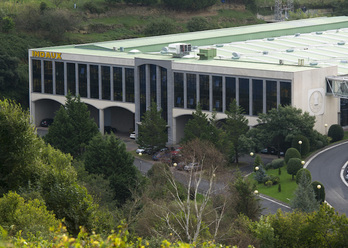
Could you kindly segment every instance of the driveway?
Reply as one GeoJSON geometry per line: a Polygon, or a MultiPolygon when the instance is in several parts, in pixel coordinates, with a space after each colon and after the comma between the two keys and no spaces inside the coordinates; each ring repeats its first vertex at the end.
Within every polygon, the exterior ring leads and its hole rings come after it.
{"type": "Polygon", "coordinates": [[[329,204],[335,208],[335,210],[342,214],[346,214],[348,217],[348,188],[341,176],[341,172],[348,159],[348,142],[344,142],[330,147],[318,153],[311,158],[304,166],[311,172],[312,177],[312,181],[318,181],[323,184],[325,188],[326,200],[329,204]]]}

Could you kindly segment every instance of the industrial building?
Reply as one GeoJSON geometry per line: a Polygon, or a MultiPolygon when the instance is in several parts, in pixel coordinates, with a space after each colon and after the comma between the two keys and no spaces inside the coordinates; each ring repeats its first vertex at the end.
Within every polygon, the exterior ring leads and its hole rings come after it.
{"type": "Polygon", "coordinates": [[[123,133],[133,129],[137,132],[142,116],[153,101],[163,110],[162,114],[168,125],[168,145],[178,144],[183,136],[184,127],[199,103],[207,114],[216,111],[218,120],[226,119],[225,111],[234,98],[244,110],[250,126],[256,125],[258,114],[266,112],[280,105],[291,105],[308,112],[316,117],[315,129],[322,133],[326,132],[327,126],[334,124],[348,125],[348,87],[346,79],[348,72],[348,17],[325,17],[195,32],[85,44],[29,49],[30,111],[33,121],[37,126],[43,118],[53,118],[60,105],[65,103],[65,95],[69,92],[80,95],[82,101],[86,103],[101,132],[105,131],[103,126],[111,126],[123,133]]]}

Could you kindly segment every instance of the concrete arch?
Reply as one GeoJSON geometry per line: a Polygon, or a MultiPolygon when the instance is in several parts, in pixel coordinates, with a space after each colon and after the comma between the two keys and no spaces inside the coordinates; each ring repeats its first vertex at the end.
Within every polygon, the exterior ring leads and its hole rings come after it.
{"type": "Polygon", "coordinates": [[[63,104],[59,101],[53,99],[41,98],[43,99],[38,99],[32,102],[31,111],[35,113],[36,113],[36,115],[32,114],[32,116],[35,116],[35,119],[33,119],[35,126],[39,126],[42,119],[47,118],[54,118],[56,114],[56,113],[63,104]]]}
{"type": "Polygon", "coordinates": [[[116,128],[119,132],[126,133],[135,130],[135,116],[134,112],[130,111],[129,109],[117,106],[111,106],[109,107],[104,109],[104,126],[110,126],[116,128]]]}

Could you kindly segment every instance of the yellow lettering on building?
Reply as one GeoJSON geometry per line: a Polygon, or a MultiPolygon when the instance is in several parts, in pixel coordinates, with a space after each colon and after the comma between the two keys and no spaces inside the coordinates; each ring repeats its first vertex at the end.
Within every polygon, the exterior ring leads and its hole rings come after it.
{"type": "Polygon", "coordinates": [[[55,59],[62,59],[62,53],[50,52],[46,52],[32,51],[32,57],[46,58],[55,59]]]}

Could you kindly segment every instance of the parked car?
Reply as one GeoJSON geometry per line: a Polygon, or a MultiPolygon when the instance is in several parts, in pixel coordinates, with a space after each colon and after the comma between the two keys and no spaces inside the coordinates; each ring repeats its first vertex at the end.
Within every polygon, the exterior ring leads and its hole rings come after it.
{"type": "Polygon", "coordinates": [[[182,171],[184,170],[185,164],[184,162],[180,162],[176,164],[175,169],[182,171]]]}
{"type": "Polygon", "coordinates": [[[129,139],[136,139],[136,133],[134,132],[132,132],[129,137],[131,138],[129,139]]]}
{"type": "Polygon", "coordinates": [[[118,132],[117,131],[117,129],[113,127],[109,126],[104,126],[104,133],[108,133],[109,134],[118,132]]]}
{"type": "Polygon", "coordinates": [[[153,155],[153,160],[156,161],[160,161],[164,163],[172,164],[172,157],[170,153],[166,152],[158,152],[153,155]]]}
{"type": "Polygon", "coordinates": [[[48,127],[52,124],[54,120],[51,118],[46,118],[42,120],[40,124],[41,127],[48,127]]]}
{"type": "MultiPolygon", "coordinates": [[[[262,155],[263,154],[279,155],[278,154],[278,149],[277,149],[274,147],[268,147],[261,150],[262,155]]],[[[279,154],[281,156],[285,156],[285,153],[282,151],[280,151],[279,154]]]]}
{"type": "Polygon", "coordinates": [[[202,169],[201,165],[200,165],[197,163],[189,163],[189,164],[184,166],[184,170],[187,171],[197,171],[202,169]]]}
{"type": "Polygon", "coordinates": [[[136,153],[138,154],[143,153],[141,154],[145,154],[145,148],[141,147],[140,146],[137,150],[136,148],[136,153]]]}

